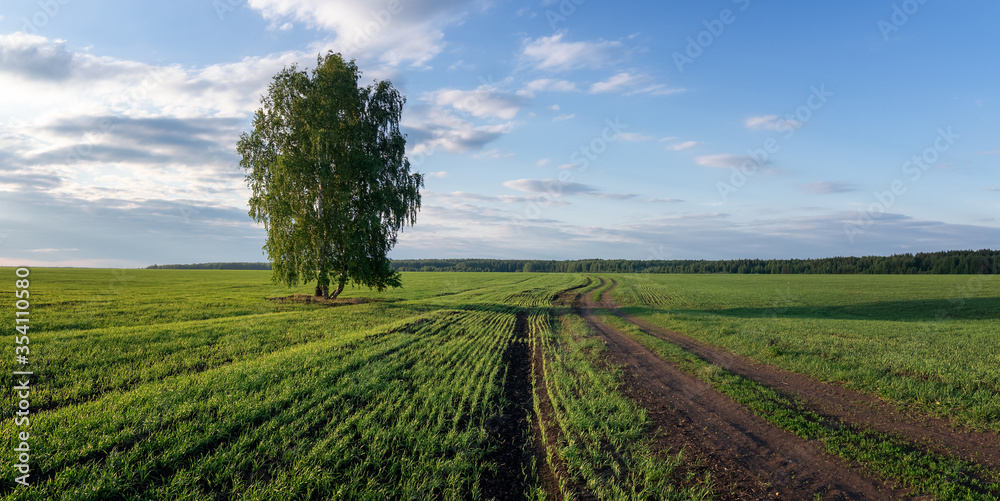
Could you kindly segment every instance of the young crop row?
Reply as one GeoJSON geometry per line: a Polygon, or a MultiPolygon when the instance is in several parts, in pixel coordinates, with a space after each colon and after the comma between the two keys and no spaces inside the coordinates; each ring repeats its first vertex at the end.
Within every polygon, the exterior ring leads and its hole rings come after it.
{"type": "MultiPolygon", "coordinates": [[[[32,404],[39,410],[49,410],[72,404],[86,402],[108,392],[125,391],[140,385],[178,375],[203,371],[333,336],[347,335],[407,317],[413,314],[402,309],[388,309],[376,302],[347,309],[330,309],[242,316],[161,324],[76,330],[48,331],[42,329],[32,338],[33,370],[37,375],[34,386],[38,391],[32,404]]],[[[0,378],[1,384],[12,385],[14,361],[10,360],[0,378]]],[[[2,401],[9,405],[13,395],[5,394],[2,401]]]]}
{"type": "Polygon", "coordinates": [[[573,499],[581,491],[591,493],[599,499],[707,499],[711,489],[709,485],[684,478],[678,470],[684,459],[679,452],[654,452],[648,433],[649,421],[645,411],[618,391],[620,380],[616,372],[604,366],[600,355],[604,345],[590,334],[582,320],[574,315],[555,316],[544,310],[531,315],[529,322],[533,343],[540,344],[543,362],[534,369],[541,372],[544,385],[535,392],[543,391],[550,402],[553,416],[546,416],[540,402],[541,397],[536,393],[536,413],[542,416],[540,423],[544,436],[559,437],[545,444],[549,453],[549,468],[564,475],[558,478],[564,498],[573,499]],[[682,482],[694,485],[680,488],[682,482]]]}
{"type": "MultiPolygon", "coordinates": [[[[2,492],[11,499],[106,499],[115,498],[204,499],[237,496],[247,499],[410,498],[470,499],[483,496],[480,481],[493,468],[485,458],[493,443],[483,423],[498,412],[503,373],[501,358],[512,338],[514,315],[498,312],[442,310],[374,328],[335,329],[322,338],[194,373],[185,373],[140,383],[126,390],[106,391],[83,403],[55,407],[32,418],[37,477],[32,488],[2,492]]],[[[0,431],[8,451],[14,446],[13,425],[5,421],[0,431]]],[[[4,472],[5,485],[13,485],[12,472],[4,472]]],[[[247,328],[248,339],[258,334],[247,328]]]]}
{"type": "Polygon", "coordinates": [[[823,381],[835,381],[860,391],[877,395],[917,411],[980,429],[1000,431],[1000,337],[996,336],[996,311],[1000,311],[1000,282],[977,277],[935,276],[699,276],[642,277],[624,275],[615,277],[621,285],[612,293],[626,312],[651,323],[679,331],[723,348],[823,381]],[[683,290],[685,305],[672,300],[656,308],[632,299],[640,279],[643,287],[658,287],[663,298],[675,298],[683,290]]]}

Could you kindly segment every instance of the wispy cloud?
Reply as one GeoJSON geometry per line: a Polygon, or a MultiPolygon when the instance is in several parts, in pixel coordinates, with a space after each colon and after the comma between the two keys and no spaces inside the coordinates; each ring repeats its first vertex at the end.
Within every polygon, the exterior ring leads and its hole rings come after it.
{"type": "Polygon", "coordinates": [[[447,106],[476,117],[483,118],[494,117],[507,120],[513,119],[521,108],[528,102],[521,96],[502,92],[488,85],[483,85],[474,90],[441,89],[422,95],[423,99],[441,106],[447,106]]]}
{"type": "Polygon", "coordinates": [[[576,90],[576,84],[566,80],[542,78],[544,79],[537,79],[527,83],[521,90],[517,91],[517,94],[528,97],[533,97],[536,93],[543,92],[571,92],[576,90]]]}
{"type": "Polygon", "coordinates": [[[600,40],[596,41],[580,41],[572,42],[564,40],[566,33],[560,32],[550,36],[534,39],[528,38],[523,41],[522,48],[522,58],[528,63],[541,70],[562,71],[583,68],[599,68],[605,66],[623,53],[623,46],[620,42],[600,40]]]}
{"type": "Polygon", "coordinates": [[[488,150],[474,154],[472,158],[483,159],[481,158],[494,159],[499,159],[508,158],[514,156],[515,152],[509,151],[502,152],[494,147],[493,149],[488,150]]]}
{"type": "Polygon", "coordinates": [[[685,91],[681,89],[670,88],[664,84],[660,84],[654,83],[652,78],[647,75],[621,72],[603,81],[592,84],[589,89],[591,94],[603,93],[620,92],[626,95],[646,94],[653,95],[667,95],[685,91]]]}
{"type": "Polygon", "coordinates": [[[46,253],[60,252],[77,251],[81,249],[77,248],[67,248],[63,249],[49,248],[44,248],[40,249],[32,249],[27,252],[46,253]]]}
{"type": "Polygon", "coordinates": [[[733,154],[717,154],[713,155],[705,155],[696,157],[695,160],[698,165],[707,167],[731,169],[737,169],[747,164],[754,165],[760,165],[755,159],[747,155],[733,154]]]}
{"type": "Polygon", "coordinates": [[[766,130],[785,131],[802,127],[803,123],[793,119],[782,119],[775,115],[766,115],[747,118],[744,123],[747,128],[753,130],[766,130]]]}
{"type": "Polygon", "coordinates": [[[620,200],[633,198],[637,195],[631,194],[626,194],[606,193],[594,187],[580,183],[568,182],[561,182],[555,179],[520,179],[503,182],[503,186],[515,190],[528,193],[549,194],[553,196],[572,195],[583,195],[595,198],[620,200]]]}
{"type": "Polygon", "coordinates": [[[803,185],[803,189],[807,192],[813,194],[830,194],[845,193],[857,191],[861,188],[857,185],[852,183],[838,182],[827,182],[815,182],[803,185]]]}
{"type": "Polygon", "coordinates": [[[640,133],[632,132],[623,132],[618,134],[617,138],[620,140],[630,142],[641,142],[650,141],[656,138],[652,136],[646,135],[640,133]]]}
{"type": "Polygon", "coordinates": [[[667,147],[667,149],[673,151],[679,151],[693,147],[700,143],[696,141],[688,141],[669,145],[667,147]]]}
{"type": "Polygon", "coordinates": [[[430,155],[440,150],[455,153],[465,153],[479,150],[512,130],[515,124],[511,122],[496,124],[477,125],[458,116],[450,110],[438,106],[419,105],[410,107],[400,123],[408,135],[408,152],[412,155],[425,156],[430,155]]]}

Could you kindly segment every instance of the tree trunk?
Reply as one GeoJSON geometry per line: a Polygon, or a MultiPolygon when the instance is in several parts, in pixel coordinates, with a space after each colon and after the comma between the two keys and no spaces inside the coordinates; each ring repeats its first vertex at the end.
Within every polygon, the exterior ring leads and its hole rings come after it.
{"type": "Polygon", "coordinates": [[[334,299],[337,298],[344,288],[345,282],[346,281],[342,280],[338,282],[338,286],[332,294],[330,294],[330,298],[334,299]]]}
{"type": "Polygon", "coordinates": [[[317,282],[315,292],[315,296],[318,297],[323,296],[321,297],[327,298],[329,297],[328,290],[329,279],[328,275],[326,271],[324,271],[325,267],[325,263],[321,263],[321,268],[319,274],[317,278],[317,282]]]}
{"type": "Polygon", "coordinates": [[[332,298],[337,298],[343,290],[347,280],[347,268],[345,264],[338,278],[338,284],[337,289],[329,296],[332,298]]]}

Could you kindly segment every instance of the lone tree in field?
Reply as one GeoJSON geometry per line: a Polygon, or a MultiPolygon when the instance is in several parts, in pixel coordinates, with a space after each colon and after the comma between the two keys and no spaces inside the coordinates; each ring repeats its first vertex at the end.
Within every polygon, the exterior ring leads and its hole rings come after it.
{"type": "Polygon", "coordinates": [[[264,247],[273,265],[272,280],[289,286],[316,281],[315,295],[337,298],[348,281],[379,290],[400,286],[399,273],[393,270],[386,253],[397,243],[397,234],[404,224],[414,225],[421,200],[422,174],[410,172],[410,165],[405,155],[405,138],[398,129],[404,98],[388,81],[378,81],[366,87],[359,87],[360,72],[353,60],[348,62],[333,52],[319,58],[311,76],[294,65],[276,74],[253,119],[252,130],[241,135],[237,148],[252,196],[249,201],[251,218],[267,227],[267,241],[264,247]],[[332,280],[337,285],[332,294],[328,291],[332,280]]]}

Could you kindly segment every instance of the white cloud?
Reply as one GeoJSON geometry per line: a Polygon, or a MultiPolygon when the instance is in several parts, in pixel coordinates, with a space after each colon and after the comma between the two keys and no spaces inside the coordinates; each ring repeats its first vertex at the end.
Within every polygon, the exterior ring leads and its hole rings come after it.
{"type": "Polygon", "coordinates": [[[518,112],[526,103],[523,97],[502,92],[489,85],[483,85],[476,89],[471,91],[451,89],[441,89],[425,94],[422,98],[441,106],[449,106],[475,117],[494,117],[509,120],[514,118],[518,112]]]}
{"type": "Polygon", "coordinates": [[[829,194],[844,193],[857,191],[861,188],[857,185],[852,183],[836,182],[816,182],[803,185],[803,189],[807,192],[813,194],[829,194]]]}
{"type": "Polygon", "coordinates": [[[485,158],[490,159],[499,159],[508,158],[514,156],[514,152],[510,151],[502,152],[496,148],[473,154],[473,158],[481,159],[485,158]]]}
{"type": "Polygon", "coordinates": [[[376,59],[391,66],[409,63],[415,66],[423,66],[443,49],[445,44],[443,30],[447,26],[459,22],[463,17],[468,4],[459,0],[419,0],[376,4],[363,0],[248,0],[248,6],[261,12],[264,18],[276,23],[291,21],[301,23],[307,26],[336,33],[335,47],[346,54],[358,55],[359,59],[376,59]]]}
{"type": "Polygon", "coordinates": [[[700,143],[696,141],[687,141],[683,142],[674,144],[667,146],[667,149],[673,151],[679,151],[693,147],[700,143]]]}
{"type": "Polygon", "coordinates": [[[641,142],[650,141],[654,139],[654,137],[634,132],[622,132],[617,135],[617,139],[628,142],[641,142]]]}
{"type": "Polygon", "coordinates": [[[542,70],[562,71],[581,68],[597,68],[605,66],[623,52],[623,47],[620,42],[599,40],[594,42],[570,42],[564,41],[565,32],[559,32],[552,36],[535,39],[524,39],[521,57],[527,62],[542,70]]]}
{"type": "Polygon", "coordinates": [[[785,131],[802,127],[803,123],[793,119],[781,119],[776,115],[766,115],[747,118],[744,123],[747,128],[754,130],[766,130],[785,131]]]}
{"type": "Polygon", "coordinates": [[[443,178],[447,177],[447,171],[437,171],[433,172],[429,172],[425,173],[425,176],[437,178],[443,178]]]}
{"type": "Polygon", "coordinates": [[[675,89],[667,87],[665,84],[659,84],[653,83],[653,79],[647,75],[637,74],[633,74],[626,72],[621,72],[604,81],[595,83],[590,86],[589,93],[599,93],[622,92],[627,96],[639,94],[662,95],[667,95],[682,92],[685,89],[675,89]]]}
{"type": "Polygon", "coordinates": [[[637,75],[633,75],[626,72],[619,73],[602,82],[598,82],[591,85],[590,89],[590,93],[615,92],[620,91],[635,84],[635,83],[643,77],[637,75]]]}
{"type": "Polygon", "coordinates": [[[572,119],[577,115],[573,114],[563,114],[565,115],[560,115],[553,117],[552,121],[555,122],[563,121],[572,119]]]}
{"type": "Polygon", "coordinates": [[[564,182],[554,179],[518,179],[504,182],[503,186],[515,190],[530,193],[548,194],[556,197],[564,195],[584,195],[596,198],[611,199],[628,199],[637,196],[633,194],[623,194],[605,193],[591,186],[579,183],[569,182],[564,182]]]}
{"type": "Polygon", "coordinates": [[[550,161],[550,159],[546,158],[542,158],[544,159],[541,159],[536,162],[536,166],[540,166],[539,167],[547,165],[550,161]]]}
{"type": "Polygon", "coordinates": [[[0,79],[5,91],[0,97],[0,121],[8,121],[17,116],[40,122],[56,117],[106,114],[132,116],[172,116],[181,118],[212,116],[245,116],[256,108],[271,79],[281,68],[302,60],[314,60],[316,53],[290,52],[249,58],[233,63],[221,63],[198,68],[184,68],[178,65],[155,65],[94,55],[86,51],[70,48],[64,41],[17,33],[12,35],[0,35],[0,79]],[[23,99],[23,95],[31,95],[33,99],[23,99]]]}
{"type": "Polygon", "coordinates": [[[306,55],[291,52],[199,67],[149,64],[97,55],[45,37],[17,34],[0,36],[0,84],[6,91],[0,94],[0,156],[4,160],[0,177],[0,190],[58,194],[69,199],[93,201],[112,198],[124,200],[202,200],[204,205],[242,207],[248,199],[233,147],[241,131],[249,125],[248,115],[259,106],[259,98],[276,72],[306,55]]]}
{"type": "MultiPolygon", "coordinates": [[[[526,84],[522,89],[517,92],[518,95],[522,95],[528,97],[532,97],[539,92],[571,92],[576,90],[576,84],[567,80],[551,79],[536,79],[526,84]]],[[[556,109],[558,109],[558,105],[555,105],[556,109]]]]}
{"type": "Polygon", "coordinates": [[[440,150],[455,153],[464,153],[478,150],[512,130],[514,126],[513,121],[498,124],[478,125],[459,117],[450,110],[436,106],[424,105],[416,105],[405,110],[400,126],[408,136],[408,152],[411,161],[418,165],[429,156],[440,150]]]}
{"type": "Polygon", "coordinates": [[[696,163],[701,166],[718,168],[737,169],[744,165],[751,164],[755,166],[760,165],[757,161],[751,157],[746,155],[730,154],[718,154],[714,155],[709,155],[699,156],[695,158],[696,163]]]}

